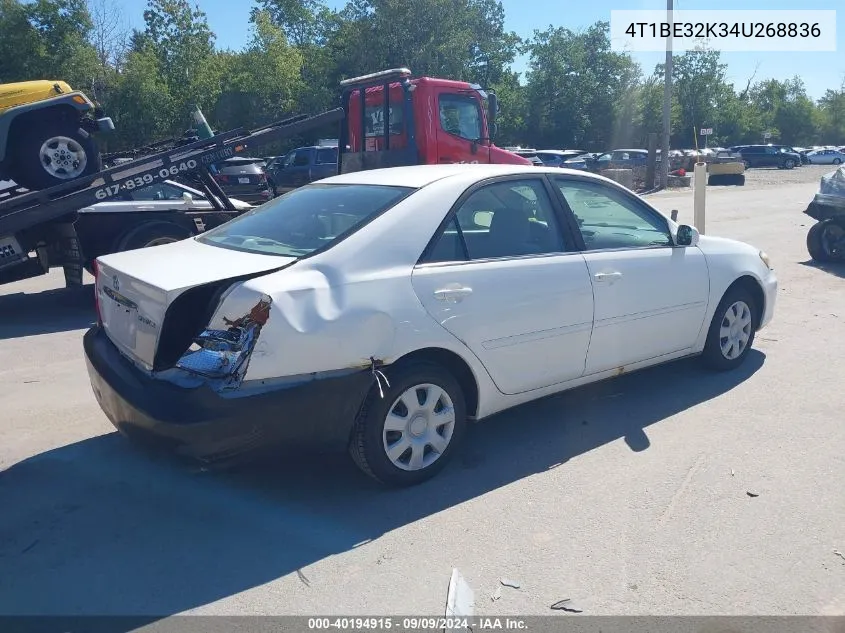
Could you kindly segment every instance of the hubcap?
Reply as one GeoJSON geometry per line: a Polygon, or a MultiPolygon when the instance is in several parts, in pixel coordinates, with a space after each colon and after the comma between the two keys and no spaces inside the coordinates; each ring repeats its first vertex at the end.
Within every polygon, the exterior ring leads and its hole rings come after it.
{"type": "Polygon", "coordinates": [[[722,354],[726,359],[731,360],[738,358],[745,351],[751,336],[752,319],[750,307],[744,301],[737,301],[729,307],[723,317],[720,329],[720,346],[722,354]]]}
{"type": "Polygon", "coordinates": [[[415,471],[429,467],[442,456],[451,441],[455,425],[455,415],[453,403],[447,392],[439,386],[431,384],[421,384],[408,389],[397,398],[389,410],[384,422],[383,445],[386,455],[393,465],[405,471],[415,471]]]}
{"type": "Polygon", "coordinates": [[[826,255],[832,259],[837,259],[841,258],[845,249],[845,231],[842,227],[832,223],[829,223],[822,228],[821,239],[820,239],[822,247],[826,255]]]}
{"type": "Polygon", "coordinates": [[[40,158],[42,166],[47,173],[56,178],[65,180],[79,177],[84,171],[87,165],[87,156],[85,151],[75,139],[63,136],[57,136],[49,139],[42,144],[40,151],[40,158]]]}

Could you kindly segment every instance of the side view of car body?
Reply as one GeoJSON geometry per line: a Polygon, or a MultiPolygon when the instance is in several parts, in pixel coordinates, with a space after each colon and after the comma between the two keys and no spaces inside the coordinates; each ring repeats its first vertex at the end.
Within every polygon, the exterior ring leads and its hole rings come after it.
{"type": "Polygon", "coordinates": [[[348,450],[362,470],[387,485],[412,485],[435,475],[456,451],[468,422],[582,384],[697,354],[713,369],[730,370],[747,359],[756,332],[773,318],[777,280],[765,253],[737,241],[699,235],[695,228],[674,223],[641,198],[604,177],[559,168],[495,165],[443,165],[393,168],[343,174],[303,187],[194,238],[155,248],[100,257],[95,275],[99,323],[85,335],[84,346],[92,388],[105,414],[124,434],[158,439],[185,453],[211,462],[260,451],[322,446],[348,450]]]}
{"type": "Polygon", "coordinates": [[[762,167],[776,167],[782,169],[792,169],[802,164],[801,157],[798,153],[789,151],[786,147],[770,145],[744,145],[730,148],[732,152],[738,153],[742,158],[747,168],[762,167]]]}
{"type": "Polygon", "coordinates": [[[321,179],[336,175],[338,170],[338,146],[332,146],[324,147],[318,146],[296,148],[286,155],[278,158],[267,167],[267,173],[273,184],[278,195],[321,179]]]}
{"type": "Polygon", "coordinates": [[[807,153],[807,160],[810,164],[831,165],[839,165],[845,163],[845,152],[838,150],[826,149],[813,151],[807,153]]]}

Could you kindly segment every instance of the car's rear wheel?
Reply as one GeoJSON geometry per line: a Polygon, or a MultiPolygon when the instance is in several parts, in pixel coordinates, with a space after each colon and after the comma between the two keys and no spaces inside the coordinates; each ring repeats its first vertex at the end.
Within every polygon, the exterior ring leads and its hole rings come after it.
{"type": "Polygon", "coordinates": [[[788,170],[794,169],[795,165],[795,161],[791,159],[786,159],[783,164],[783,167],[788,170]]]}
{"type": "Polygon", "coordinates": [[[393,486],[411,486],[430,479],[445,467],[460,442],[466,427],[466,412],[464,395],[456,379],[441,366],[428,362],[419,362],[385,370],[386,380],[379,378],[381,385],[374,385],[355,422],[350,441],[350,453],[361,470],[381,483],[393,486]]]}
{"type": "Polygon", "coordinates": [[[836,165],[840,165],[842,161],[838,158],[834,158],[833,160],[833,164],[836,165]]]}
{"type": "Polygon", "coordinates": [[[706,365],[712,369],[722,371],[731,370],[742,364],[751,349],[759,321],[758,308],[751,293],[743,287],[733,287],[725,294],[717,308],[712,319],[702,357],[706,365]]]}

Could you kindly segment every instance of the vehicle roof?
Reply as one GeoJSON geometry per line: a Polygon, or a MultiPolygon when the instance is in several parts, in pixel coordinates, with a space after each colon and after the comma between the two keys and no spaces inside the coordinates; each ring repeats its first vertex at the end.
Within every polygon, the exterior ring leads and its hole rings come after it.
{"type": "MultiPolygon", "coordinates": [[[[468,164],[448,164],[446,165],[420,165],[367,170],[337,175],[321,180],[320,183],[333,184],[357,184],[405,186],[415,188],[420,188],[442,179],[474,173],[479,180],[495,176],[546,173],[561,174],[561,168],[544,168],[532,165],[468,164]]],[[[584,172],[573,172],[582,175],[584,172]]]]}

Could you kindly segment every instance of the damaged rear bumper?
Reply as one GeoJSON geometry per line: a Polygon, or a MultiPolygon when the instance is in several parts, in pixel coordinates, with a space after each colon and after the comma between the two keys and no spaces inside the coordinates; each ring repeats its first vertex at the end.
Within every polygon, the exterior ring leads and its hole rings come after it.
{"type": "Polygon", "coordinates": [[[227,398],[207,387],[185,388],[147,376],[121,355],[100,326],[95,326],[84,335],[84,347],[88,372],[93,390],[102,409],[114,426],[125,435],[168,446],[181,454],[211,462],[254,456],[261,453],[303,449],[342,450],[346,448],[353,421],[373,382],[371,371],[356,371],[342,376],[309,381],[259,394],[227,398]]]}

